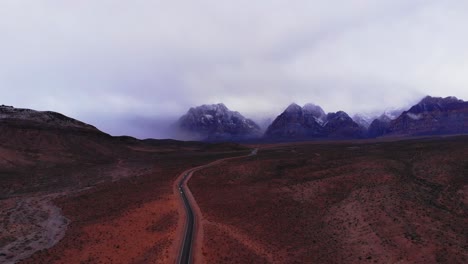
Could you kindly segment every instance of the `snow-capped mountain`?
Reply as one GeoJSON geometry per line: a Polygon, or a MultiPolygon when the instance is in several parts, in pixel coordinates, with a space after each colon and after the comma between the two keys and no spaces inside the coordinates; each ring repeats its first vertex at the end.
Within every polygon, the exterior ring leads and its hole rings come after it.
{"type": "Polygon", "coordinates": [[[265,133],[265,137],[270,138],[279,139],[283,138],[288,139],[296,139],[314,137],[325,137],[325,132],[323,126],[326,116],[323,110],[318,106],[308,104],[303,107],[300,106],[295,103],[293,103],[287,107],[282,114],[281,114],[274,120],[265,133]]]}
{"type": "Polygon", "coordinates": [[[304,115],[308,116],[312,116],[316,122],[323,126],[324,123],[326,122],[327,116],[324,111],[320,106],[310,103],[306,103],[302,108],[304,115]]]}
{"type": "Polygon", "coordinates": [[[294,103],[286,108],[283,113],[276,118],[267,130],[265,134],[265,138],[276,139],[297,139],[320,138],[349,138],[362,137],[363,133],[359,125],[354,122],[345,112],[340,111],[336,113],[332,113],[326,114],[321,107],[313,104],[307,104],[302,107],[294,103]]]}
{"type": "MultiPolygon", "coordinates": [[[[427,135],[468,134],[468,103],[455,97],[448,97],[444,98],[427,96],[418,103],[406,111],[395,109],[387,110],[370,122],[372,115],[357,114],[350,118],[348,114],[342,111],[326,114],[320,106],[312,104],[307,104],[302,107],[293,103],[271,122],[265,119],[264,125],[270,123],[263,136],[266,140],[294,140],[348,138],[354,138],[390,136],[394,137],[427,135]]],[[[213,104],[190,108],[187,113],[180,118],[172,128],[176,128],[175,138],[193,140],[226,141],[237,141],[262,137],[262,129],[253,121],[244,117],[238,112],[229,110],[224,104],[213,104]]],[[[11,128],[47,131],[60,131],[92,133],[107,135],[93,126],[55,112],[33,110],[0,105],[0,127],[5,135],[9,133],[14,136],[11,128]]]]}
{"type": "Polygon", "coordinates": [[[373,113],[358,113],[354,115],[353,115],[352,119],[358,124],[364,128],[368,130],[373,122],[373,121],[378,120],[387,120],[385,119],[393,120],[399,117],[400,115],[404,110],[395,108],[389,108],[391,109],[386,109],[383,113],[379,114],[373,113]]]}
{"type": "Polygon", "coordinates": [[[362,127],[366,129],[368,129],[370,125],[376,118],[376,116],[371,114],[354,114],[352,118],[354,122],[355,122],[362,127]]]}
{"type": "Polygon", "coordinates": [[[195,140],[238,140],[254,138],[261,136],[260,127],[253,121],[244,117],[238,112],[229,110],[224,104],[220,103],[221,104],[204,105],[192,108],[183,116],[181,117],[176,125],[182,138],[195,140]]]}

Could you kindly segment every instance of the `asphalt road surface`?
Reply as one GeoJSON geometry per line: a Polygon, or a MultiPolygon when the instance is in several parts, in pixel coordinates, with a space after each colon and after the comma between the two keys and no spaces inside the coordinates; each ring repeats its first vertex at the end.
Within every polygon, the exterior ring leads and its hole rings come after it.
{"type": "MultiPolygon", "coordinates": [[[[195,171],[211,166],[223,160],[219,160],[219,161],[211,163],[207,165],[195,168],[186,172],[185,174],[178,184],[178,188],[186,210],[186,222],[184,236],[182,246],[178,260],[178,264],[185,264],[192,263],[192,249],[194,234],[195,222],[195,218],[193,210],[188,198],[187,199],[186,193],[188,188],[186,183],[190,178],[195,171]]],[[[258,149],[254,149],[248,156],[253,156],[257,154],[258,149]]],[[[232,159],[234,158],[223,159],[224,160],[232,159]]],[[[234,157],[239,158],[241,157],[234,157]]]]}
{"type": "Polygon", "coordinates": [[[183,243],[180,256],[179,257],[179,264],[191,263],[192,248],[192,244],[194,227],[194,216],[192,208],[187,197],[185,193],[183,184],[187,179],[194,172],[192,171],[187,172],[179,183],[178,186],[186,211],[186,215],[187,217],[184,236],[183,243]]]}

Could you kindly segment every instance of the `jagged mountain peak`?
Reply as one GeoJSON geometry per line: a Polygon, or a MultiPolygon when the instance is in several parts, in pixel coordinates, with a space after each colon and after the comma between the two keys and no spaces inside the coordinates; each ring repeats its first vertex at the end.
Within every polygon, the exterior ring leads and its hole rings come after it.
{"type": "Polygon", "coordinates": [[[463,102],[463,100],[459,99],[458,98],[454,96],[442,97],[434,97],[427,95],[429,96],[425,96],[418,104],[435,104],[446,103],[463,102]]]}
{"type": "Polygon", "coordinates": [[[256,123],[251,120],[246,118],[238,112],[229,110],[223,103],[217,103],[219,104],[203,105],[190,108],[188,112],[180,118],[176,126],[184,139],[218,140],[233,140],[251,138],[260,136],[260,128],[256,123]]]}
{"type": "Polygon", "coordinates": [[[420,102],[409,109],[408,112],[414,114],[423,113],[421,112],[442,111],[447,110],[447,108],[451,108],[459,106],[465,103],[463,100],[457,98],[452,96],[443,98],[441,97],[437,97],[425,96],[420,102]]]}
{"type": "Polygon", "coordinates": [[[322,124],[323,122],[320,118],[326,114],[319,112],[316,107],[312,107],[312,105],[307,105],[302,107],[295,103],[292,103],[275,119],[265,132],[265,136],[269,138],[293,138],[295,139],[311,137],[323,137],[323,128],[322,124]]]}
{"type": "Polygon", "coordinates": [[[360,138],[364,136],[364,132],[365,128],[363,128],[356,123],[346,112],[342,111],[338,111],[334,113],[327,113],[327,120],[324,127],[327,133],[327,136],[333,138],[360,138]]]}
{"type": "Polygon", "coordinates": [[[321,107],[311,103],[307,104],[302,107],[294,103],[293,103],[282,113],[276,118],[266,131],[265,136],[269,138],[301,139],[330,137],[335,138],[362,137],[363,134],[359,126],[350,118],[348,114],[343,111],[339,111],[335,113],[326,114],[321,107]]]}
{"type": "Polygon", "coordinates": [[[391,121],[389,128],[385,132],[386,135],[399,136],[409,136],[452,134],[463,134],[468,132],[467,126],[468,122],[468,103],[453,96],[444,98],[440,97],[436,97],[426,96],[418,103],[411,107],[408,111],[404,111],[397,119],[391,121]]]}
{"type": "Polygon", "coordinates": [[[203,112],[220,113],[220,114],[224,113],[229,112],[229,110],[223,103],[220,103],[216,104],[204,104],[200,106],[195,107],[191,107],[189,110],[189,112],[203,112]]]}
{"type": "Polygon", "coordinates": [[[300,112],[302,111],[302,107],[295,103],[291,103],[285,110],[284,112],[300,112]]]}
{"type": "Polygon", "coordinates": [[[306,103],[302,108],[304,109],[302,110],[311,111],[323,111],[323,109],[319,106],[315,104],[311,103],[306,103]]]}
{"type": "Polygon", "coordinates": [[[363,114],[357,113],[359,114],[354,114],[352,117],[353,121],[355,122],[362,127],[367,129],[376,117],[375,115],[371,114],[363,114]]]}
{"type": "Polygon", "coordinates": [[[302,108],[303,112],[307,114],[310,114],[316,118],[322,121],[325,119],[326,115],[326,114],[323,109],[319,106],[311,103],[306,103],[302,108]]]}
{"type": "Polygon", "coordinates": [[[311,114],[317,117],[323,116],[326,115],[322,108],[319,106],[312,103],[307,103],[302,107],[296,103],[292,102],[284,111],[285,112],[302,112],[306,114],[311,114]]]}
{"type": "Polygon", "coordinates": [[[334,113],[328,113],[327,116],[327,120],[336,119],[343,119],[341,120],[347,119],[348,121],[348,119],[352,120],[346,112],[342,111],[338,111],[334,113]]]}

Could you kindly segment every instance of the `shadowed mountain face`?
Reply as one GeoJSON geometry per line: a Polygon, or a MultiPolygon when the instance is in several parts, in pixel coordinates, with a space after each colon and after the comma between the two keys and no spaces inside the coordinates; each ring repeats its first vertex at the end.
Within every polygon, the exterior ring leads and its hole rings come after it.
{"type": "Polygon", "coordinates": [[[381,136],[385,134],[390,125],[391,120],[392,121],[389,117],[385,115],[381,115],[381,116],[374,120],[370,125],[368,129],[368,137],[373,138],[381,136]]]}
{"type": "Polygon", "coordinates": [[[363,129],[348,116],[345,112],[341,111],[334,113],[325,114],[323,110],[318,106],[311,104],[307,104],[303,107],[293,103],[280,115],[276,118],[267,130],[265,134],[265,138],[276,139],[301,139],[324,138],[359,138],[364,136],[363,129]]]}
{"type": "Polygon", "coordinates": [[[412,107],[407,111],[403,112],[399,117],[391,122],[385,132],[385,135],[394,136],[408,136],[431,135],[454,134],[461,134],[468,133],[468,102],[452,97],[448,97],[444,98],[427,96],[417,104],[412,107]]]}
{"type": "Polygon", "coordinates": [[[363,138],[365,135],[365,129],[360,126],[349,117],[349,115],[342,111],[334,113],[329,113],[327,116],[327,121],[324,127],[328,137],[331,138],[363,138]]]}
{"type": "Polygon", "coordinates": [[[265,136],[271,138],[296,138],[319,137],[325,137],[325,131],[321,124],[323,124],[326,115],[320,107],[310,105],[302,107],[294,103],[287,107],[285,111],[277,117],[269,127],[265,133],[265,136]]]}
{"type": "Polygon", "coordinates": [[[185,139],[189,139],[215,141],[228,140],[226,141],[237,140],[241,140],[259,137],[261,136],[261,131],[259,126],[253,121],[242,116],[239,112],[231,111],[223,104],[214,104],[212,105],[204,105],[190,109],[185,115],[180,118],[176,126],[181,136],[185,139]]]}

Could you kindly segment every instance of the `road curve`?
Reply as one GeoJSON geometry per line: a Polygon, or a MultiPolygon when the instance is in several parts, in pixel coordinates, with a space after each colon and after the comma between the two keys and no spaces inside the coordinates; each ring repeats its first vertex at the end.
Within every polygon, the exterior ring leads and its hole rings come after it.
{"type": "MultiPolygon", "coordinates": [[[[179,255],[177,262],[179,264],[187,264],[192,263],[193,257],[193,245],[195,230],[195,224],[196,220],[195,215],[193,209],[193,205],[190,204],[190,198],[187,196],[191,196],[187,183],[190,179],[194,172],[220,163],[224,161],[252,156],[257,154],[258,150],[259,149],[255,149],[248,155],[238,157],[226,158],[215,161],[205,165],[193,168],[182,173],[183,177],[177,177],[182,179],[177,183],[177,188],[180,194],[183,203],[185,208],[186,215],[185,228],[183,238],[179,255]]],[[[195,202],[192,196],[192,201],[195,202]]]]}
{"type": "Polygon", "coordinates": [[[185,208],[186,214],[186,221],[183,241],[179,256],[178,263],[191,263],[192,255],[192,246],[194,226],[194,215],[193,210],[188,199],[184,190],[187,188],[186,183],[187,179],[192,175],[193,171],[185,172],[183,179],[178,183],[178,189],[180,193],[185,208]]]}

